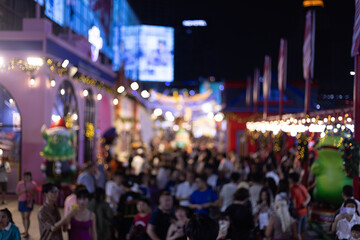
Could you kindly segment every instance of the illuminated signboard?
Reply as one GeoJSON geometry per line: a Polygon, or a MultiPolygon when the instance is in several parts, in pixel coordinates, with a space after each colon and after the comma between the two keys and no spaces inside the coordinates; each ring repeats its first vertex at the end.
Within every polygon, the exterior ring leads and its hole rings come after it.
{"type": "Polygon", "coordinates": [[[207,22],[204,20],[184,20],[182,23],[183,26],[186,27],[205,27],[207,26],[207,22]]]}
{"type": "Polygon", "coordinates": [[[124,65],[125,72],[125,76],[133,80],[138,80],[139,53],[139,26],[122,26],[121,29],[121,40],[119,45],[120,65],[124,65]]]}
{"type": "Polygon", "coordinates": [[[120,57],[120,61],[124,66],[126,76],[133,80],[165,82],[172,82],[174,79],[174,29],[170,27],[143,25],[137,26],[125,26],[121,28],[121,40],[119,48],[120,57]]]}
{"type": "Polygon", "coordinates": [[[157,81],[172,82],[174,79],[174,29],[170,27],[157,26],[141,25],[139,29],[139,81],[157,81]]]}
{"type": "Polygon", "coordinates": [[[39,5],[43,6],[44,4],[44,0],[35,0],[35,3],[36,1],[39,5]]]}
{"type": "Polygon", "coordinates": [[[99,54],[99,52],[103,46],[103,40],[100,35],[100,29],[95,26],[92,27],[92,28],[88,30],[88,40],[90,44],[91,42],[91,57],[93,62],[96,62],[98,58],[99,54]]]}
{"type": "Polygon", "coordinates": [[[304,0],[303,2],[303,6],[306,7],[314,7],[318,6],[320,7],[324,7],[324,5],[323,0],[304,0]]]}
{"type": "Polygon", "coordinates": [[[51,19],[57,23],[62,26],[64,25],[64,0],[46,0],[45,3],[45,14],[51,19]]]}

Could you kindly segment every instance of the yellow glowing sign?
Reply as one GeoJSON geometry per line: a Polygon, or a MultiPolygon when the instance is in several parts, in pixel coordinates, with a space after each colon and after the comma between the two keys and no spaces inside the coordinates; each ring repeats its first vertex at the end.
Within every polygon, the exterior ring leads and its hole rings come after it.
{"type": "Polygon", "coordinates": [[[324,7],[324,5],[323,0],[304,0],[303,2],[303,6],[306,7],[315,7],[317,6],[324,7]]]}

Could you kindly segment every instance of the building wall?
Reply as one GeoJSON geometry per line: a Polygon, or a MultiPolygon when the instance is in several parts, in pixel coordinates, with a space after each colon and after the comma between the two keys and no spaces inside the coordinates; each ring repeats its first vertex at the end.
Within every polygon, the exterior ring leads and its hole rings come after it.
{"type": "MultiPolygon", "coordinates": [[[[35,83],[32,88],[29,84],[30,76],[16,67],[12,70],[0,72],[0,81],[3,87],[11,94],[19,109],[21,117],[22,140],[21,161],[19,169],[14,168],[9,180],[9,192],[14,192],[18,180],[24,171],[31,171],[36,182],[40,184],[44,182],[45,177],[40,170],[40,164],[45,160],[39,155],[45,145],[45,141],[41,135],[41,127],[45,124],[48,129],[51,124],[52,110],[59,87],[62,82],[66,80],[70,81],[74,88],[78,106],[79,132],[78,165],[81,166],[84,161],[84,132],[85,134],[84,123],[85,99],[83,95],[83,90],[91,88],[94,94],[95,100],[95,115],[97,120],[102,119],[98,127],[97,122],[95,118],[95,129],[99,129],[95,135],[98,137],[109,127],[113,124],[112,117],[112,106],[109,100],[113,98],[107,93],[99,90],[92,86],[81,84],[68,77],[54,76],[50,78],[47,67],[43,66],[39,71],[34,74],[35,78],[35,83]],[[99,92],[104,96],[100,102],[96,100],[96,96],[99,92]],[[50,80],[54,78],[57,84],[54,88],[50,86],[50,80]]],[[[19,56],[19,53],[8,54],[8,56],[19,56]]]]}

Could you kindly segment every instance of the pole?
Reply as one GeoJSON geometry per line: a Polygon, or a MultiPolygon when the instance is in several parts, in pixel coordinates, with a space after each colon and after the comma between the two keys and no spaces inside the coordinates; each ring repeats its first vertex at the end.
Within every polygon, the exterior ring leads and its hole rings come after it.
{"type": "Polygon", "coordinates": [[[267,118],[268,112],[268,100],[267,96],[264,100],[264,108],[263,119],[265,120],[267,118]]]}
{"type": "Polygon", "coordinates": [[[281,39],[280,42],[279,60],[278,65],[278,86],[280,95],[279,104],[279,116],[280,120],[282,119],[284,104],[284,92],[286,88],[287,76],[287,40],[285,39],[281,39]]]}
{"type": "Polygon", "coordinates": [[[258,111],[258,104],[259,88],[259,72],[258,68],[255,68],[254,71],[254,75],[253,92],[253,97],[254,109],[254,113],[257,113],[258,111]]]}
{"type": "MultiPolygon", "coordinates": [[[[360,141],[360,55],[356,55],[355,58],[355,65],[354,70],[355,68],[354,88],[353,101],[354,114],[353,118],[354,124],[354,137],[355,141],[359,143],[360,141]]],[[[353,183],[354,197],[359,200],[359,177],[357,176],[353,178],[353,183]]]]}
{"type": "Polygon", "coordinates": [[[283,109],[283,100],[284,92],[282,87],[280,90],[280,97],[279,110],[279,114],[280,120],[282,119],[283,109]]]}
{"type": "Polygon", "coordinates": [[[310,36],[311,36],[311,60],[309,69],[306,70],[309,71],[305,80],[306,81],[305,88],[305,99],[304,110],[305,114],[309,114],[310,110],[311,89],[311,83],[313,79],[314,75],[314,67],[315,47],[315,19],[316,21],[315,12],[316,14],[315,9],[309,10],[312,11],[311,28],[311,32],[312,32],[310,36]]]}
{"type": "Polygon", "coordinates": [[[266,119],[268,115],[268,102],[270,93],[271,85],[271,60],[270,56],[265,56],[264,68],[263,81],[263,87],[264,105],[264,109],[263,118],[266,119]]]}
{"type": "Polygon", "coordinates": [[[307,80],[306,78],[305,91],[305,103],[304,110],[305,114],[309,114],[310,110],[310,103],[311,87],[311,80],[309,77],[307,80]]]}

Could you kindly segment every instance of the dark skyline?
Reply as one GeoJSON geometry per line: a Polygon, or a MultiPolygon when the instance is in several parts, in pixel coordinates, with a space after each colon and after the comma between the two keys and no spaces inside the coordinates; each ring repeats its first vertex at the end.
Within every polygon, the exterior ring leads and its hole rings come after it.
{"type": "MultiPolygon", "coordinates": [[[[306,10],[302,6],[302,0],[292,1],[287,0],[271,1],[262,0],[252,1],[225,1],[221,2],[198,0],[200,1],[128,0],[143,24],[171,26],[175,28],[175,82],[196,80],[200,77],[214,76],[218,79],[245,81],[247,75],[253,76],[253,68],[258,67],[263,71],[264,56],[269,54],[272,58],[272,70],[276,75],[280,37],[288,38],[288,82],[303,81],[302,72],[302,48],[306,10]],[[209,25],[205,28],[196,28],[186,29],[180,24],[187,19],[205,19],[209,25]]],[[[352,94],[353,88],[353,78],[349,73],[353,68],[353,60],[350,55],[354,12],[354,1],[328,1],[324,0],[325,7],[317,9],[316,24],[315,82],[319,85],[319,93],[341,93],[352,94]]]]}

